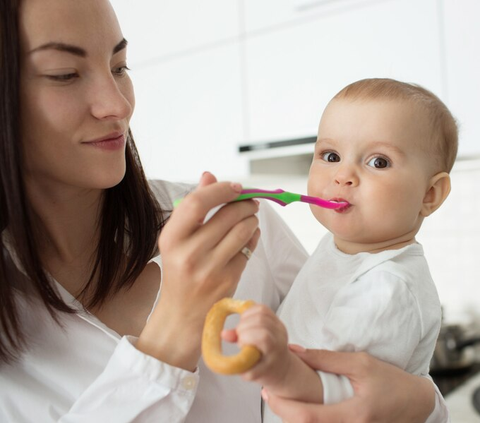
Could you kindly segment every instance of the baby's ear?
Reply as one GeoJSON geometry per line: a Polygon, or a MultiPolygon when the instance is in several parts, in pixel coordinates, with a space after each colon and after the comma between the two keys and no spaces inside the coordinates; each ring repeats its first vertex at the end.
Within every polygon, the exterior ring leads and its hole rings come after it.
{"type": "Polygon", "coordinates": [[[421,212],[421,214],[424,218],[428,216],[438,209],[448,196],[450,192],[451,186],[450,178],[449,174],[445,172],[441,172],[432,177],[430,181],[429,188],[425,195],[421,212]]]}

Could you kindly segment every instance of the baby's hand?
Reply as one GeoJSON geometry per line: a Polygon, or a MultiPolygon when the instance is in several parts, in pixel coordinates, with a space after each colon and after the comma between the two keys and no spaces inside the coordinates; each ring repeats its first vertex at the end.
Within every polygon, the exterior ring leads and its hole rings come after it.
{"type": "MultiPolygon", "coordinates": [[[[241,316],[240,321],[236,329],[236,340],[239,346],[249,345],[253,345],[261,351],[262,357],[257,365],[242,375],[245,380],[258,382],[264,386],[273,388],[278,384],[282,383],[285,376],[288,372],[288,368],[291,362],[291,354],[288,348],[288,336],[285,326],[270,308],[264,305],[255,305],[244,312],[241,316]]],[[[235,334],[226,332],[223,336],[225,340],[231,341],[235,341],[235,334]]]]}

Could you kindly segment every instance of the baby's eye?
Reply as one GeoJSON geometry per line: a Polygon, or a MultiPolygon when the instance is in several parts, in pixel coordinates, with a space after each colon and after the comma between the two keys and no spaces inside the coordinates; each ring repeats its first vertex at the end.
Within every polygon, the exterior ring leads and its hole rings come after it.
{"type": "Polygon", "coordinates": [[[322,159],[327,162],[338,162],[340,161],[340,157],[337,153],[331,152],[326,152],[321,154],[322,159]]]}
{"type": "Polygon", "coordinates": [[[374,157],[367,163],[368,165],[378,169],[382,169],[390,167],[391,165],[389,160],[383,157],[374,157]]]}

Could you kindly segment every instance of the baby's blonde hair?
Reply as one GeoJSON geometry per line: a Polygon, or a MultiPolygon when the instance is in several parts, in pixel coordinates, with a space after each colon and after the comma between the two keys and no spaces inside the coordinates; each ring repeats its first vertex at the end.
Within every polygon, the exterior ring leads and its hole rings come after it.
{"type": "Polygon", "coordinates": [[[458,129],[456,121],[444,103],[434,94],[428,90],[418,85],[385,78],[373,78],[360,80],[349,85],[342,89],[333,99],[365,99],[400,100],[410,102],[420,107],[426,112],[426,116],[430,123],[431,137],[431,141],[427,148],[430,147],[436,160],[436,171],[441,171],[450,172],[456,159],[458,147],[458,129]]]}

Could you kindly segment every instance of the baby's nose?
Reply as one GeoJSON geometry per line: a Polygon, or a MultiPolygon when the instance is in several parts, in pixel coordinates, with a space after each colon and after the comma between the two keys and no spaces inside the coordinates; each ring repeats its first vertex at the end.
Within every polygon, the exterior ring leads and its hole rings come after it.
{"type": "Polygon", "coordinates": [[[358,185],[358,177],[355,172],[351,169],[348,169],[344,168],[339,170],[335,176],[335,183],[342,186],[354,186],[358,185]]]}

